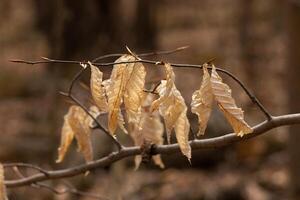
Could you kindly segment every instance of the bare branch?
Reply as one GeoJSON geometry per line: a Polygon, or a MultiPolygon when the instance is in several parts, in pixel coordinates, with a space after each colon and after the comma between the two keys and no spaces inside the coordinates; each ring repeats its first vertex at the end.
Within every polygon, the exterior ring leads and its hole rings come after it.
{"type": "MultiPolygon", "coordinates": [[[[118,152],[113,152],[107,156],[97,160],[81,165],[60,170],[47,171],[48,176],[43,173],[39,173],[23,178],[15,180],[6,180],[4,184],[8,187],[17,187],[29,185],[33,183],[39,182],[52,179],[58,179],[75,176],[84,173],[88,171],[107,166],[115,162],[124,158],[141,154],[141,150],[140,147],[125,147],[118,152]]],[[[300,113],[296,114],[291,114],[273,117],[269,120],[267,120],[253,127],[253,133],[246,135],[243,137],[239,137],[232,133],[217,137],[213,138],[205,139],[198,139],[190,141],[191,148],[194,150],[205,149],[217,148],[232,144],[252,138],[256,137],[274,128],[287,125],[300,124],[300,113]]],[[[153,154],[169,154],[181,151],[178,144],[171,144],[169,145],[160,145],[153,147],[153,154]]]]}
{"type": "MultiPolygon", "coordinates": [[[[186,49],[190,47],[188,46],[185,46],[181,47],[171,50],[160,51],[152,52],[137,54],[139,57],[143,57],[159,55],[166,55],[175,53],[186,49]]],[[[123,53],[115,53],[113,54],[109,54],[101,56],[98,57],[92,60],[92,62],[96,62],[102,59],[113,57],[119,57],[125,54],[123,53]]]]}
{"type": "Polygon", "coordinates": [[[13,167],[22,168],[30,168],[38,171],[39,172],[40,172],[46,175],[47,176],[48,176],[48,172],[40,167],[38,167],[38,166],[26,163],[7,163],[2,165],[4,166],[2,167],[9,168],[15,168],[13,167]]]}

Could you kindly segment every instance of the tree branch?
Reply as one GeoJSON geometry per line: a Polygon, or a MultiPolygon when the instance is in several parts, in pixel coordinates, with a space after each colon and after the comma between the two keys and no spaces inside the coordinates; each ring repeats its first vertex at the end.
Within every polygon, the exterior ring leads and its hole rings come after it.
{"type": "MultiPolygon", "coordinates": [[[[186,49],[190,47],[188,46],[183,46],[172,50],[159,51],[153,52],[144,53],[136,54],[140,57],[143,57],[159,55],[166,55],[175,53],[186,49]]],[[[96,62],[102,59],[114,57],[119,57],[125,54],[123,53],[115,53],[113,54],[109,54],[101,56],[98,57],[92,60],[92,62],[96,62]]]]}
{"type": "MultiPolygon", "coordinates": [[[[126,147],[117,152],[113,152],[107,156],[97,160],[84,164],[77,166],[64,169],[51,171],[44,170],[42,171],[47,171],[47,175],[44,173],[39,173],[23,178],[15,180],[7,180],[4,182],[7,187],[17,187],[24,186],[43,181],[51,179],[58,179],[75,176],[98,168],[107,166],[119,160],[132,156],[139,155],[141,151],[140,147],[126,147]]],[[[267,120],[253,127],[253,133],[246,135],[243,137],[239,137],[232,133],[217,137],[213,138],[205,139],[198,139],[190,141],[191,148],[194,150],[205,149],[217,148],[236,143],[240,141],[244,141],[248,139],[256,137],[274,128],[283,126],[287,125],[300,124],[300,113],[296,114],[291,114],[273,117],[269,120],[267,120]]],[[[181,151],[177,142],[176,144],[164,145],[158,145],[153,148],[153,153],[158,154],[169,154],[181,151]]]]}

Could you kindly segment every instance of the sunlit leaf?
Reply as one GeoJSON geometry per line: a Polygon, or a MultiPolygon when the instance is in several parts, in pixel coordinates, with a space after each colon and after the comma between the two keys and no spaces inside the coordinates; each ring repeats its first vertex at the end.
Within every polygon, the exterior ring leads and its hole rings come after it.
{"type": "Polygon", "coordinates": [[[235,101],[232,96],[231,91],[231,90],[227,84],[223,83],[222,79],[218,74],[214,66],[213,65],[211,76],[211,84],[213,93],[220,109],[224,114],[226,118],[231,125],[234,131],[238,136],[242,136],[249,133],[252,133],[252,128],[244,121],[244,117],[243,110],[236,105],[235,101]]]}
{"type": "Polygon", "coordinates": [[[175,80],[175,76],[171,66],[165,63],[165,68],[167,72],[167,80],[162,80],[160,85],[157,89],[160,97],[152,104],[151,108],[152,112],[158,105],[160,113],[164,119],[167,133],[167,139],[170,144],[170,136],[173,128],[175,128],[176,137],[182,153],[190,160],[191,158],[191,149],[188,140],[190,126],[189,122],[187,118],[187,107],[185,103],[184,99],[176,87],[174,82],[175,80]]]}
{"type": "Polygon", "coordinates": [[[81,107],[77,106],[71,106],[70,109],[69,123],[74,133],[78,146],[78,150],[82,153],[84,157],[87,162],[93,160],[93,153],[91,141],[90,137],[91,131],[89,127],[89,123],[90,121],[89,117],[86,113],[81,107]]]}
{"type": "MultiPolygon", "coordinates": [[[[163,134],[164,130],[163,125],[160,119],[159,113],[157,111],[153,112],[149,112],[149,107],[151,104],[153,100],[153,94],[148,94],[146,98],[144,99],[143,104],[143,110],[140,122],[140,124],[135,124],[132,126],[132,130],[130,132],[130,136],[133,138],[135,145],[140,146],[146,143],[159,145],[163,144],[163,134]]],[[[152,157],[155,164],[161,167],[161,168],[165,167],[160,157],[160,155],[156,155],[152,157]]],[[[139,166],[141,161],[142,160],[140,155],[136,156],[135,160],[136,170],[139,166]]]]}
{"type": "Polygon", "coordinates": [[[125,108],[128,120],[128,123],[131,123],[138,124],[141,116],[141,108],[143,93],[144,86],[145,82],[146,72],[144,67],[143,64],[139,63],[131,63],[133,64],[128,64],[127,68],[129,77],[125,87],[124,100],[125,108]]]}
{"type": "Polygon", "coordinates": [[[100,70],[100,69],[90,63],[89,63],[91,70],[91,76],[90,83],[91,93],[94,101],[96,105],[100,110],[101,111],[108,111],[108,105],[104,89],[102,85],[102,80],[103,74],[100,70]]]}
{"type": "Polygon", "coordinates": [[[157,110],[161,103],[165,101],[168,97],[172,90],[174,83],[175,79],[175,75],[171,66],[169,63],[165,63],[164,66],[165,71],[166,75],[166,80],[165,87],[162,89],[164,90],[163,93],[165,95],[160,95],[160,97],[152,103],[151,107],[151,111],[156,110],[157,110]]]}
{"type": "MultiPolygon", "coordinates": [[[[128,133],[125,127],[125,121],[120,108],[117,110],[119,111],[117,117],[117,122],[116,120],[117,126],[119,126],[122,131],[127,134],[128,133]]],[[[103,81],[103,83],[102,83],[104,87],[107,98],[108,97],[112,95],[112,93],[110,89],[111,81],[111,79],[106,79],[108,80],[103,81]]],[[[122,103],[122,98],[121,100],[121,105],[122,103]]]]}
{"type": "Polygon", "coordinates": [[[191,109],[192,113],[196,113],[198,117],[199,127],[198,135],[204,135],[207,125],[209,119],[211,114],[213,102],[213,95],[210,81],[210,77],[209,73],[207,69],[207,64],[203,64],[203,75],[202,82],[200,88],[200,89],[195,91],[192,96],[191,109]]]}
{"type": "MultiPolygon", "coordinates": [[[[118,126],[118,120],[120,112],[120,107],[122,103],[122,98],[124,94],[125,90],[125,86],[128,78],[127,67],[130,64],[115,64],[113,68],[110,80],[109,88],[107,93],[108,101],[109,112],[108,115],[108,127],[109,131],[112,135],[116,133],[115,132],[118,126]]],[[[116,60],[115,62],[126,62],[132,57],[128,55],[123,55],[123,56],[116,60]]]]}
{"type": "Polygon", "coordinates": [[[61,133],[61,141],[60,146],[58,149],[58,159],[55,161],[58,163],[62,162],[69,147],[72,142],[74,137],[74,133],[69,123],[69,121],[70,113],[67,113],[64,117],[64,122],[61,133]]]}
{"type": "Polygon", "coordinates": [[[187,157],[190,162],[191,156],[191,148],[188,141],[189,136],[190,126],[187,116],[187,109],[185,108],[183,112],[180,115],[175,125],[175,131],[177,140],[182,153],[187,157]]]}

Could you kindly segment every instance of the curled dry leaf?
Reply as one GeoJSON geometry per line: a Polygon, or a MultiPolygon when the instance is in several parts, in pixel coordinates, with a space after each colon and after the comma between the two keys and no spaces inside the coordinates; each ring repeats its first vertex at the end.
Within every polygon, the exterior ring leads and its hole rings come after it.
{"type": "Polygon", "coordinates": [[[163,89],[164,91],[163,90],[164,95],[160,95],[160,97],[152,103],[150,110],[152,111],[157,110],[162,102],[165,101],[171,92],[174,84],[175,79],[175,75],[171,66],[169,63],[165,63],[164,66],[165,71],[166,75],[166,80],[165,87],[160,89],[163,89]]]}
{"type": "Polygon", "coordinates": [[[82,153],[84,157],[87,162],[93,160],[93,155],[92,146],[90,138],[90,131],[89,124],[91,120],[90,118],[82,108],[74,105],[69,108],[69,110],[65,118],[65,122],[63,127],[62,134],[61,144],[59,148],[59,157],[57,161],[57,162],[61,162],[62,161],[67,150],[73,138],[74,135],[76,139],[78,146],[78,150],[82,153]]]}
{"type": "Polygon", "coordinates": [[[207,64],[203,64],[203,75],[202,82],[200,88],[200,89],[195,91],[192,96],[191,109],[192,113],[193,113],[197,114],[198,118],[199,126],[198,136],[200,135],[204,135],[211,113],[213,104],[213,94],[212,92],[209,73],[207,69],[207,64]]]}
{"type": "Polygon", "coordinates": [[[187,157],[190,162],[191,156],[191,148],[188,141],[189,136],[190,126],[189,121],[187,117],[187,108],[185,108],[183,112],[180,115],[175,125],[175,129],[176,137],[177,140],[182,153],[187,157]]]}
{"type": "MultiPolygon", "coordinates": [[[[121,110],[120,108],[118,113],[117,120],[117,124],[124,133],[128,134],[128,133],[125,127],[125,123],[124,118],[122,114],[121,110]]],[[[106,79],[108,80],[103,81],[103,85],[105,90],[106,96],[108,97],[112,95],[111,92],[110,87],[111,83],[111,79],[106,79]]],[[[122,104],[122,99],[121,102],[122,104]]]]}
{"type": "Polygon", "coordinates": [[[144,86],[145,82],[146,72],[144,67],[143,64],[139,63],[133,63],[133,65],[130,65],[126,68],[128,68],[129,77],[125,87],[124,100],[125,107],[128,120],[128,123],[138,124],[141,116],[141,108],[143,93],[144,86]]]}
{"type": "MultiPolygon", "coordinates": [[[[135,124],[133,124],[131,132],[130,130],[130,135],[134,141],[135,145],[140,146],[141,146],[145,143],[160,145],[163,144],[163,132],[164,130],[163,125],[160,119],[159,113],[157,111],[152,113],[149,111],[149,107],[151,104],[153,100],[153,94],[147,94],[147,95],[143,103],[143,111],[141,117],[140,123],[139,125],[135,124]]],[[[155,164],[164,169],[164,165],[161,159],[160,155],[153,155],[152,158],[155,164]]],[[[135,164],[137,170],[142,160],[141,156],[139,155],[135,157],[135,164]]]]}
{"type": "Polygon", "coordinates": [[[4,183],[4,169],[2,164],[0,162],[0,200],[8,200],[6,191],[6,187],[4,183]]]}
{"type": "Polygon", "coordinates": [[[72,142],[74,137],[74,133],[69,123],[69,121],[70,113],[67,113],[64,117],[64,122],[61,133],[61,141],[60,146],[58,149],[58,159],[55,161],[58,163],[62,162],[69,147],[72,142]]]}
{"type": "Polygon", "coordinates": [[[105,94],[104,87],[103,89],[102,83],[103,73],[97,67],[93,65],[89,62],[90,67],[91,71],[91,76],[90,83],[91,93],[94,101],[96,105],[100,110],[101,111],[108,111],[108,107],[107,100],[105,94]]]}
{"type": "MultiPolygon", "coordinates": [[[[118,120],[120,112],[120,107],[122,103],[122,98],[124,94],[125,90],[125,86],[127,77],[127,65],[129,64],[115,64],[112,71],[109,85],[107,89],[108,105],[109,110],[108,115],[108,126],[109,132],[113,135],[115,132],[117,128],[118,124],[118,120]]],[[[128,55],[124,55],[115,61],[116,62],[124,62],[128,61],[128,55]]]]}
{"type": "MultiPolygon", "coordinates": [[[[144,67],[141,63],[123,63],[121,64],[115,64],[110,78],[109,91],[107,94],[108,98],[108,106],[109,110],[108,119],[108,127],[111,134],[114,134],[119,123],[118,122],[120,118],[120,107],[124,98],[124,102],[127,115],[128,121],[132,123],[137,123],[139,120],[141,112],[140,110],[141,104],[141,98],[144,86],[146,73],[144,67]]],[[[131,55],[123,55],[118,59],[114,62],[127,62],[134,61],[137,59],[131,55]]]]}
{"type": "Polygon", "coordinates": [[[151,111],[156,110],[158,107],[160,113],[163,117],[165,122],[166,129],[168,142],[170,143],[170,137],[172,129],[175,128],[176,137],[182,153],[190,160],[191,156],[191,149],[188,140],[190,126],[189,122],[187,118],[187,107],[183,98],[180,93],[176,87],[174,82],[175,80],[175,76],[172,68],[169,64],[165,64],[165,68],[167,76],[166,80],[162,80],[161,83],[157,89],[160,97],[152,103],[151,107],[151,111]]]}
{"type": "Polygon", "coordinates": [[[212,90],[219,107],[224,114],[226,118],[231,125],[234,131],[238,136],[242,136],[246,134],[252,133],[252,128],[244,121],[244,117],[243,110],[237,106],[231,94],[231,90],[227,84],[223,83],[222,79],[218,74],[214,66],[212,67],[211,80],[211,84],[212,90]]]}

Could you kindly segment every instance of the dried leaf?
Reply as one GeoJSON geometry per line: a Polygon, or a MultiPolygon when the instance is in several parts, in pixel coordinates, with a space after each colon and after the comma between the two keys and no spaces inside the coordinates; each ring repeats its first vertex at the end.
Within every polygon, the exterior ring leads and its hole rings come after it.
{"type": "MultiPolygon", "coordinates": [[[[118,120],[120,111],[120,107],[122,103],[122,98],[124,94],[127,75],[127,65],[129,64],[115,64],[113,68],[113,70],[110,79],[111,80],[107,92],[109,110],[108,117],[108,126],[109,132],[113,135],[115,132],[117,128],[118,124],[118,120]]],[[[127,56],[128,55],[124,55],[115,61],[115,62],[119,62],[128,61],[127,56]]]]}
{"type": "MultiPolygon", "coordinates": [[[[134,68],[134,63],[126,63],[122,64],[115,64],[110,78],[111,81],[109,85],[109,92],[107,93],[108,99],[109,114],[108,115],[108,128],[111,134],[114,134],[117,128],[118,124],[118,120],[120,113],[120,107],[122,103],[122,99],[124,95],[126,87],[127,82],[130,80],[130,76],[133,68],[134,68]]],[[[123,55],[118,59],[114,62],[123,62],[134,61],[135,59],[133,56],[129,55],[123,55]]]]}
{"type": "MultiPolygon", "coordinates": [[[[154,144],[159,145],[163,144],[163,132],[164,130],[163,125],[160,119],[159,113],[157,111],[152,113],[149,111],[149,107],[151,104],[153,100],[153,94],[148,94],[144,100],[143,105],[143,111],[141,117],[140,124],[133,124],[132,129],[132,131],[130,131],[130,136],[133,138],[135,145],[140,146],[146,143],[154,144]]],[[[156,155],[152,157],[155,164],[161,167],[161,168],[165,167],[160,157],[160,155],[156,155]]],[[[135,157],[135,161],[136,169],[138,169],[142,159],[140,155],[135,157]]]]}
{"type": "Polygon", "coordinates": [[[242,136],[246,134],[252,133],[252,128],[244,121],[244,117],[243,110],[237,106],[231,94],[231,90],[228,85],[222,82],[222,79],[218,74],[214,66],[213,65],[211,76],[211,82],[212,90],[219,107],[224,114],[226,118],[231,125],[234,131],[238,136],[242,136]]]}
{"type": "MultiPolygon", "coordinates": [[[[128,132],[125,127],[124,124],[125,126],[125,121],[121,111],[121,109],[119,109],[119,112],[117,118],[117,124],[124,133],[128,134],[128,132]]],[[[112,95],[110,88],[111,83],[111,79],[106,79],[108,80],[103,81],[103,83],[102,83],[104,87],[107,98],[108,97],[112,95]]],[[[121,98],[121,102],[122,104],[122,100],[121,98]]]]}
{"type": "Polygon", "coordinates": [[[61,141],[60,146],[58,149],[58,159],[55,161],[58,163],[62,162],[69,147],[72,142],[74,137],[74,133],[69,123],[69,121],[70,113],[67,113],[64,117],[64,122],[61,133],[61,141]]]}
{"type": "Polygon", "coordinates": [[[164,64],[166,76],[166,81],[163,93],[165,95],[160,95],[160,97],[152,103],[150,110],[152,111],[157,110],[161,103],[165,101],[168,97],[172,90],[174,83],[175,79],[175,75],[171,66],[169,63],[166,63],[164,64]]]}
{"type": "Polygon", "coordinates": [[[191,148],[188,141],[189,136],[190,126],[187,116],[187,108],[185,108],[185,109],[180,115],[175,125],[175,131],[177,140],[182,153],[187,157],[190,162],[191,159],[191,148]]]}
{"type": "Polygon", "coordinates": [[[141,116],[141,107],[144,87],[146,74],[145,67],[140,63],[133,63],[127,67],[129,77],[125,87],[124,100],[125,107],[128,120],[128,123],[138,124],[141,116]]]}
{"type": "Polygon", "coordinates": [[[93,160],[93,153],[92,146],[90,138],[91,131],[89,127],[90,119],[88,118],[90,118],[82,108],[78,106],[71,106],[69,112],[70,112],[69,121],[70,126],[72,129],[74,133],[78,145],[78,149],[83,155],[86,161],[88,162],[93,160]]]}
{"type": "Polygon", "coordinates": [[[160,85],[157,89],[159,93],[161,99],[162,96],[165,99],[160,103],[159,110],[160,114],[163,116],[165,123],[167,134],[167,139],[170,144],[170,135],[173,128],[175,128],[175,132],[178,143],[180,147],[181,151],[188,159],[190,162],[191,154],[191,149],[188,140],[190,125],[186,115],[187,113],[187,107],[183,98],[180,93],[177,89],[174,83],[171,88],[171,92],[168,92],[168,81],[162,80],[160,85]]]}
{"type": "Polygon", "coordinates": [[[91,70],[91,76],[90,83],[91,93],[93,98],[96,105],[100,110],[101,111],[108,111],[108,105],[104,89],[102,85],[102,81],[103,73],[97,67],[93,65],[89,62],[89,63],[91,70]]]}
{"type": "Polygon", "coordinates": [[[125,121],[122,113],[121,110],[119,112],[117,122],[118,120],[118,125],[122,131],[126,134],[128,134],[128,132],[126,128],[125,127],[125,121]]]}
{"type": "MultiPolygon", "coordinates": [[[[139,123],[140,118],[141,114],[141,107],[143,91],[145,80],[146,73],[144,66],[140,63],[125,63],[123,64],[115,64],[111,76],[109,86],[107,89],[108,105],[109,110],[108,117],[108,127],[111,134],[114,134],[118,125],[119,125],[121,129],[125,130],[124,125],[124,121],[123,117],[120,112],[120,107],[123,101],[124,101],[127,118],[129,123],[139,123]]],[[[128,62],[137,60],[138,59],[131,55],[123,55],[118,59],[114,62],[128,62]]]]}
{"type": "Polygon", "coordinates": [[[6,187],[4,183],[4,169],[1,163],[0,164],[0,200],[8,200],[6,191],[6,187]]]}
{"type": "Polygon", "coordinates": [[[192,113],[196,113],[198,117],[199,127],[198,135],[204,135],[207,125],[209,118],[211,114],[213,102],[213,95],[211,87],[210,78],[210,76],[207,69],[207,64],[203,65],[203,77],[200,89],[195,91],[192,96],[191,109],[192,113]]]}

